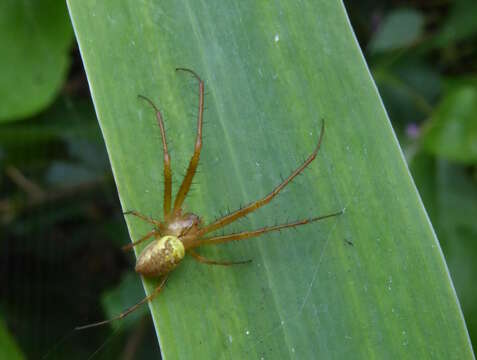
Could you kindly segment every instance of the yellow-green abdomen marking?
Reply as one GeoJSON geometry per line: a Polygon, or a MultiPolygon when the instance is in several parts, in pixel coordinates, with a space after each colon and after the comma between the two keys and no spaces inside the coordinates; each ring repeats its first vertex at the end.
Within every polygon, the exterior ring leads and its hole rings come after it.
{"type": "Polygon", "coordinates": [[[177,237],[168,235],[160,238],[147,246],[140,255],[137,260],[135,270],[142,275],[149,277],[155,277],[163,275],[169,272],[178,265],[178,263],[185,257],[185,250],[183,244],[177,237]]]}

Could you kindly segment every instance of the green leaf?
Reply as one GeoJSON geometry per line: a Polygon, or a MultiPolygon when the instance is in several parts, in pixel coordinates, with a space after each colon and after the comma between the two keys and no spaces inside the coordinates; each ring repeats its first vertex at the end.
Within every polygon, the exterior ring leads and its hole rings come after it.
{"type": "Polygon", "coordinates": [[[470,43],[477,33],[477,22],[474,20],[477,12],[477,3],[473,0],[458,0],[451,3],[452,6],[449,12],[449,14],[444,24],[437,34],[431,42],[434,46],[445,47],[460,41],[468,40],[470,43]]]}
{"type": "Polygon", "coordinates": [[[0,318],[0,356],[5,359],[14,360],[19,360],[24,359],[24,356],[20,349],[13,338],[8,332],[2,320],[0,318]]]}
{"type": "Polygon", "coordinates": [[[441,90],[441,80],[438,74],[429,66],[416,59],[407,57],[405,61],[399,61],[392,63],[389,59],[394,55],[388,55],[372,68],[372,72],[390,116],[396,123],[414,122],[421,117],[427,117],[433,109],[431,105],[441,90]]]}
{"type": "Polygon", "coordinates": [[[424,23],[424,19],[420,12],[413,9],[400,9],[392,12],[385,18],[377,31],[371,40],[369,46],[371,51],[376,52],[380,52],[394,50],[403,47],[409,46],[416,42],[421,35],[424,23]]]}
{"type": "MultiPolygon", "coordinates": [[[[224,230],[228,233],[346,209],[345,215],[302,227],[241,242],[206,248],[200,253],[211,258],[232,260],[253,259],[252,264],[232,267],[205,266],[187,258],[170,276],[166,288],[150,305],[164,359],[404,358],[431,357],[466,359],[474,358],[461,311],[438,243],[408,171],[395,136],[340,2],[226,2],[168,1],[157,3],[122,0],[109,5],[103,2],[69,0],[69,6],[96,109],[112,165],[123,209],[136,210],[160,219],[162,210],[162,159],[160,134],[152,108],[137,99],[138,93],[154,99],[163,112],[171,148],[176,191],[193,150],[197,102],[197,83],[189,75],[174,72],[175,66],[191,67],[206,80],[205,140],[194,191],[187,198],[185,211],[197,212],[207,224],[223,210],[235,208],[267,194],[311,152],[317,142],[321,118],[326,118],[326,134],[317,160],[270,204],[224,230]]],[[[147,224],[129,216],[127,220],[132,239],[136,240],[150,229],[147,224]]],[[[150,293],[158,281],[144,280],[146,291],[150,293]]]]}
{"type": "Polygon", "coordinates": [[[467,163],[477,163],[477,122],[475,121],[477,112],[477,86],[464,85],[452,88],[446,94],[441,102],[436,108],[433,113],[423,138],[424,145],[427,150],[436,155],[452,161],[467,163]]]}
{"type": "Polygon", "coordinates": [[[423,200],[428,210],[445,253],[458,295],[461,302],[471,339],[477,337],[477,288],[468,285],[477,277],[477,264],[473,256],[477,251],[477,224],[474,217],[477,212],[477,184],[465,170],[444,160],[437,160],[424,152],[419,152],[412,160],[410,166],[417,184],[421,192],[423,200]]]}
{"type": "Polygon", "coordinates": [[[0,79],[0,122],[20,119],[33,115],[47,107],[55,98],[63,82],[69,66],[69,51],[73,37],[73,33],[69,23],[64,2],[56,0],[27,1],[5,0],[0,6],[0,41],[3,50],[0,59],[0,68],[2,72],[0,79]]]}

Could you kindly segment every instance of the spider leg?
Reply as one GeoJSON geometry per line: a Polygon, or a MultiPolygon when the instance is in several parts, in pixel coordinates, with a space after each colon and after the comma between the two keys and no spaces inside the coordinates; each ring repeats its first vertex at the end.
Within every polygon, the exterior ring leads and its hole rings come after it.
{"type": "Polygon", "coordinates": [[[270,193],[261,199],[251,203],[240,209],[228,214],[203,228],[198,233],[199,237],[207,233],[218,229],[227,225],[267,204],[287,185],[298,175],[315,159],[318,152],[319,151],[324,133],[324,119],[322,122],[320,136],[316,148],[304,162],[289,176],[270,193]]]}
{"type": "Polygon", "coordinates": [[[266,227],[251,231],[247,231],[226,235],[204,238],[197,240],[192,246],[193,248],[204,245],[211,245],[229,242],[230,241],[247,239],[252,237],[256,237],[268,232],[277,231],[287,228],[291,228],[302,225],[343,214],[343,209],[341,211],[317,217],[301,220],[295,222],[284,224],[266,227]]]}
{"type": "Polygon", "coordinates": [[[157,230],[155,229],[151,231],[138,240],[122,247],[123,252],[124,251],[127,251],[131,249],[135,246],[139,244],[148,239],[157,233],[157,230]]]}
{"type": "Polygon", "coordinates": [[[197,126],[197,133],[193,156],[191,158],[188,167],[187,172],[181,185],[179,189],[174,202],[173,213],[177,214],[181,207],[188,193],[199,162],[200,155],[202,144],[202,128],[204,104],[204,83],[202,79],[193,71],[189,69],[183,68],[177,68],[176,71],[183,71],[191,73],[199,82],[199,108],[197,126]]]}
{"type": "Polygon", "coordinates": [[[201,263],[213,265],[221,265],[226,266],[233,265],[250,263],[252,261],[251,259],[243,261],[218,261],[209,259],[202,256],[193,250],[188,250],[189,254],[197,261],[201,263]]]}
{"type": "Polygon", "coordinates": [[[144,221],[149,223],[155,226],[160,227],[162,224],[160,222],[153,219],[134,210],[130,210],[132,211],[127,211],[122,214],[127,215],[132,215],[137,217],[143,220],[144,221]]]}
{"type": "Polygon", "coordinates": [[[164,275],[160,283],[149,296],[146,297],[136,304],[132,306],[117,316],[111,319],[98,322],[86,325],[76,327],[75,330],[81,330],[85,329],[99,326],[107,324],[113,321],[121,319],[125,317],[138,308],[143,304],[149,301],[153,300],[154,297],[158,295],[163,288],[165,284],[167,279],[167,275],[164,275]]]}
{"type": "Polygon", "coordinates": [[[172,182],[171,163],[167,145],[165,130],[163,119],[160,111],[150,99],[142,95],[138,95],[139,98],[144,100],[150,104],[153,108],[155,110],[157,119],[160,129],[163,147],[164,178],[164,185],[165,183],[164,192],[164,198],[163,209],[165,219],[170,214],[171,204],[172,182]]]}

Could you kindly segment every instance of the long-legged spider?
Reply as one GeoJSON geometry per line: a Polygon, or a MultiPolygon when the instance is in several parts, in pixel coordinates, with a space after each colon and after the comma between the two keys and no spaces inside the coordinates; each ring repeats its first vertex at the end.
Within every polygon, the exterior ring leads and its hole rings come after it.
{"type": "Polygon", "coordinates": [[[199,84],[199,107],[197,125],[197,135],[193,154],[190,160],[187,172],[179,189],[171,210],[172,200],[171,196],[172,188],[171,164],[167,144],[165,130],[161,113],[152,101],[145,96],[139,95],[139,97],[149,103],[155,111],[161,134],[163,148],[164,180],[165,185],[163,208],[164,218],[162,222],[146,216],[136,211],[128,211],[124,213],[135,216],[152,225],[153,229],[138,240],[122,248],[128,250],[151,238],[155,238],[140,254],[136,262],[135,271],[146,277],[161,277],[159,284],[150,295],[112,319],[78,327],[76,329],[83,329],[102,325],[123,318],[145,303],[152,300],[163,289],[169,273],[180,263],[187,253],[198,262],[215,265],[230,265],[247,263],[252,260],[235,262],[212,260],[199,255],[194,249],[200,246],[217,244],[259,236],[265,233],[303,225],[342,214],[343,210],[329,214],[279,225],[264,227],[256,230],[239,232],[225,235],[206,237],[207,234],[228,225],[267,204],[314,160],[320,148],[324,133],[324,121],[322,122],[320,134],[316,148],[300,166],[270,193],[264,197],[224,216],[203,227],[199,216],[192,213],[182,214],[182,205],[188,193],[198,165],[202,144],[202,130],[204,103],[204,81],[192,70],[178,67],[175,71],[183,71],[192,74],[197,80],[199,84]]]}

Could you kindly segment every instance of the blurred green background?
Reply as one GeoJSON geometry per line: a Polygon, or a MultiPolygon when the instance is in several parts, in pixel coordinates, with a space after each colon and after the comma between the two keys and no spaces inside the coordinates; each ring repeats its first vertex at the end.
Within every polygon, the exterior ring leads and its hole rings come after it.
{"type": "MultiPolygon", "coordinates": [[[[89,94],[88,86],[65,5],[62,1],[44,0],[27,3],[8,0],[0,6],[0,38],[2,46],[0,88],[0,220],[1,225],[0,280],[0,358],[72,358],[129,359],[160,358],[160,352],[147,307],[114,326],[74,332],[73,327],[86,321],[110,317],[144,296],[140,280],[133,274],[134,257],[120,252],[120,246],[130,241],[121,211],[106,152],[89,94]]],[[[477,289],[473,281],[477,275],[477,160],[477,2],[473,0],[445,1],[389,1],[345,1],[355,32],[397,134],[410,168],[444,252],[474,346],[477,342],[477,289]]]]}

